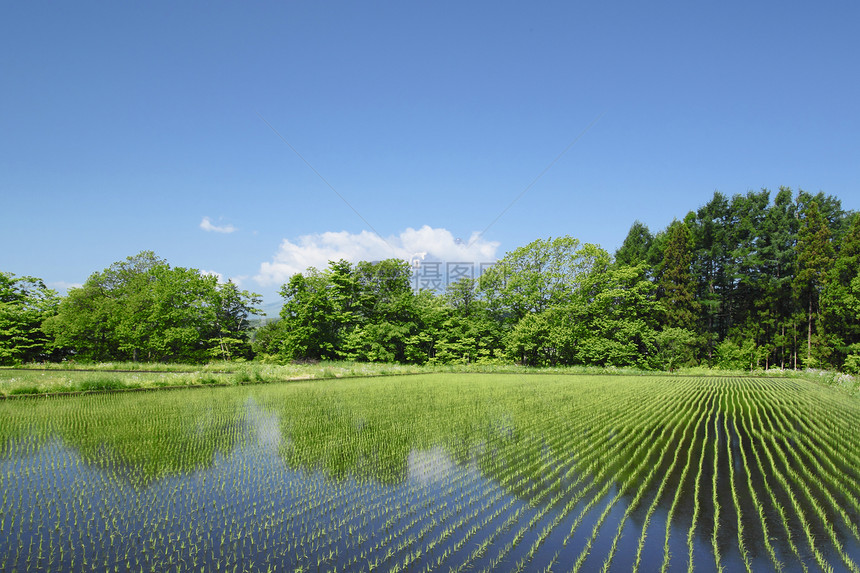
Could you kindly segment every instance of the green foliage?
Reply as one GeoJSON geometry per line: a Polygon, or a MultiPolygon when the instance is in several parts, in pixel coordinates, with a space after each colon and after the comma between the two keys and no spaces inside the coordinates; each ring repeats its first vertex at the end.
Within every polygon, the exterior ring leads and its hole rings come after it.
{"type": "Polygon", "coordinates": [[[610,264],[610,256],[606,251],[595,245],[582,243],[577,239],[567,236],[560,238],[534,241],[505,255],[498,263],[485,272],[480,281],[480,289],[496,319],[511,328],[528,314],[541,312],[549,308],[570,303],[586,277],[592,273],[605,271],[610,264]]]}
{"type": "Polygon", "coordinates": [[[583,324],[581,341],[577,350],[578,362],[583,364],[607,366],[631,366],[647,368],[656,366],[654,343],[658,326],[659,307],[655,296],[656,286],[645,276],[645,265],[633,267],[622,266],[589,276],[586,287],[582,291],[577,304],[583,324]]]}
{"type": "Polygon", "coordinates": [[[820,193],[814,196],[800,190],[793,199],[791,189],[781,187],[771,205],[768,190],[727,197],[717,192],[711,201],[685,220],[693,235],[692,270],[696,285],[695,300],[700,306],[698,321],[705,345],[703,359],[716,363],[716,345],[726,339],[749,339],[759,350],[760,363],[765,366],[776,365],[782,367],[799,366],[801,361],[809,365],[812,359],[823,365],[840,366],[840,336],[825,329],[821,319],[821,295],[827,283],[826,270],[833,265],[833,244],[826,236],[841,237],[846,234],[849,218],[835,198],[820,193]]]}
{"type": "Polygon", "coordinates": [[[830,338],[833,349],[833,360],[837,365],[844,360],[846,372],[850,368],[847,354],[853,346],[860,345],[860,214],[853,216],[851,226],[838,245],[838,253],[832,267],[827,273],[824,288],[821,295],[821,312],[823,329],[830,338]]]}
{"type": "Polygon", "coordinates": [[[59,300],[55,292],[47,288],[41,280],[33,277],[16,277],[13,273],[0,272],[0,366],[47,359],[51,357],[48,338],[42,328],[42,322],[55,313],[59,300]]]}
{"type": "Polygon", "coordinates": [[[432,361],[438,363],[461,363],[466,364],[497,359],[501,353],[502,341],[502,325],[494,317],[487,302],[482,296],[478,280],[463,278],[449,285],[445,295],[440,299],[441,307],[436,307],[432,320],[436,325],[436,341],[433,351],[430,355],[432,361]]]}
{"type": "Polygon", "coordinates": [[[655,364],[660,368],[671,371],[681,367],[696,366],[700,347],[700,340],[696,333],[686,329],[674,327],[667,327],[656,333],[654,340],[656,356],[655,364]]]}
{"type": "Polygon", "coordinates": [[[824,217],[821,213],[817,202],[813,200],[804,206],[798,237],[797,250],[797,269],[794,279],[795,296],[800,300],[807,316],[807,348],[806,359],[807,365],[811,365],[813,359],[812,348],[814,327],[819,314],[819,298],[825,283],[827,272],[833,262],[833,247],[831,241],[831,232],[824,217]]]}
{"type": "Polygon", "coordinates": [[[657,280],[659,297],[663,310],[665,325],[671,328],[678,328],[695,331],[696,327],[699,305],[695,297],[695,283],[691,272],[693,237],[687,225],[682,222],[675,221],[667,228],[662,260],[658,268],[657,280]]]}
{"type": "Polygon", "coordinates": [[[280,334],[282,358],[342,358],[440,364],[505,359],[527,365],[585,365],[672,369],[699,364],[744,364],[744,368],[808,366],[842,367],[849,345],[860,340],[856,295],[860,288],[854,243],[859,241],[837,199],[781,187],[771,203],[768,189],[727,197],[717,192],[709,203],[654,236],[642,222],[635,222],[613,262],[605,250],[570,237],[538,240],[508,253],[479,279],[453,283],[443,297],[424,292],[421,296],[406,295],[408,279],[401,280],[403,295],[391,298],[383,292],[379,306],[362,266],[339,262],[323,273],[311,270],[295,284],[283,294],[295,304],[288,315],[290,328],[280,334]],[[745,349],[740,358],[729,352],[731,344],[745,349]],[[732,343],[718,348],[728,338],[732,343]]]}
{"type": "Polygon", "coordinates": [[[326,269],[296,274],[279,290],[284,302],[280,319],[251,329],[249,318],[260,298],[193,269],[175,268],[146,251],[92,275],[84,285],[59,301],[34,279],[3,276],[0,298],[0,364],[66,356],[81,361],[243,361],[255,358],[267,364],[327,360],[443,365],[512,362],[533,366],[584,366],[676,369],[717,363],[747,368],[851,367],[848,359],[860,338],[860,224],[834,197],[781,188],[772,200],[768,189],[728,197],[716,191],[708,203],[654,235],[641,221],[634,222],[614,261],[605,250],[569,236],[540,239],[510,252],[480,277],[452,282],[443,295],[432,291],[412,292],[410,264],[398,259],[370,262],[331,261],[326,269]],[[24,297],[9,295],[18,287],[27,291],[24,297]]]}
{"type": "Polygon", "coordinates": [[[569,345],[575,341],[575,336],[565,332],[561,315],[563,311],[558,308],[552,308],[540,313],[525,315],[506,336],[506,351],[509,357],[513,358],[521,364],[533,366],[554,365],[564,358],[569,351],[569,345]]]}
{"type": "Polygon", "coordinates": [[[56,315],[45,320],[43,327],[53,337],[55,347],[66,349],[75,359],[92,361],[125,360],[202,362],[213,358],[226,359],[251,357],[248,316],[257,312],[252,306],[260,302],[259,296],[240,290],[231,282],[221,285],[214,276],[206,275],[195,269],[174,268],[150,252],[142,252],[89,277],[83,287],[72,289],[60,303],[56,315]]]}
{"type": "Polygon", "coordinates": [[[615,263],[630,266],[636,266],[643,263],[649,264],[651,263],[649,255],[651,251],[654,241],[654,237],[646,225],[637,220],[632,225],[622,245],[615,253],[615,263]]]}
{"type": "Polygon", "coordinates": [[[723,340],[717,347],[716,366],[725,370],[753,370],[759,363],[761,354],[761,350],[756,346],[754,341],[748,338],[737,342],[730,339],[723,340]]]}
{"type": "Polygon", "coordinates": [[[256,358],[260,359],[277,355],[280,351],[280,347],[283,336],[281,330],[284,324],[279,320],[270,320],[255,329],[251,332],[252,343],[252,351],[256,358]]]}
{"type": "Polygon", "coordinates": [[[331,262],[326,272],[309,269],[303,274],[295,274],[281,290],[281,295],[285,300],[278,329],[282,335],[280,354],[283,360],[347,358],[353,360],[384,361],[406,361],[407,352],[406,341],[417,332],[419,327],[414,294],[410,286],[411,269],[405,261],[391,259],[375,263],[361,262],[354,266],[345,261],[331,262]]]}
{"type": "Polygon", "coordinates": [[[534,366],[582,364],[604,366],[631,366],[646,368],[655,366],[654,343],[657,325],[658,306],[654,296],[655,286],[645,277],[643,264],[635,267],[619,266],[597,270],[582,278],[582,286],[568,304],[551,307],[540,313],[525,315],[506,336],[506,348],[508,356],[522,363],[534,366]]]}
{"type": "Polygon", "coordinates": [[[845,372],[853,374],[860,374],[860,354],[850,354],[845,358],[844,368],[845,372]]]}

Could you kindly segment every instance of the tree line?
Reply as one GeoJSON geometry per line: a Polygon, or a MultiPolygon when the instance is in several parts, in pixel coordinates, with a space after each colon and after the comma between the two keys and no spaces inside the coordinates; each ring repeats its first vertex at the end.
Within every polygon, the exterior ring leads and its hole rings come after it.
{"type": "Polygon", "coordinates": [[[60,297],[39,279],[32,277],[18,277],[10,273],[0,273],[0,364],[70,359],[88,362],[111,361],[184,362],[197,363],[215,359],[252,359],[250,317],[259,312],[254,306],[261,302],[259,296],[239,289],[233,282],[219,283],[217,278],[195,269],[173,267],[150,251],[145,251],[91,275],[81,287],[70,289],[67,296],[60,297]]]}
{"type": "Polygon", "coordinates": [[[668,369],[699,364],[738,369],[824,367],[858,372],[860,360],[860,216],[843,210],[837,197],[781,188],[772,199],[768,189],[727,197],[719,192],[705,205],[655,234],[637,220],[614,256],[598,246],[567,237],[539,240],[510,252],[478,278],[457,280],[442,294],[410,289],[410,269],[405,261],[390,260],[373,263],[331,262],[327,268],[294,275],[280,291],[285,302],[279,322],[267,325],[258,333],[257,352],[282,359],[340,359],[446,363],[498,360],[534,365],[594,365],[668,369]]]}
{"type": "Polygon", "coordinates": [[[399,259],[370,262],[331,261],[327,267],[294,275],[279,291],[284,302],[279,319],[253,329],[251,317],[258,313],[259,296],[192,269],[173,268],[147,251],[91,276],[84,285],[60,299],[37,279],[0,274],[0,362],[58,359],[188,361],[258,358],[275,361],[338,359],[411,363],[517,362],[528,365],[589,365],[667,369],[699,364],[738,369],[823,367],[855,372],[860,371],[860,215],[845,211],[836,197],[781,188],[772,198],[768,189],[729,197],[717,192],[707,204],[655,234],[637,220],[615,254],[569,236],[538,240],[510,252],[479,277],[454,281],[442,292],[413,289],[411,265],[399,259]]]}

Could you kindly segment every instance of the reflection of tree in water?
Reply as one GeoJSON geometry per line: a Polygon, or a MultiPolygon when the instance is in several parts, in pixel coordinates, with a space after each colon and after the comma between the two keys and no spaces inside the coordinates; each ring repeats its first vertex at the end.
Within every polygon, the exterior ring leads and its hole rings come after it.
{"type": "MultiPolygon", "coordinates": [[[[186,473],[211,466],[216,454],[226,455],[244,440],[243,432],[238,430],[245,416],[241,401],[234,395],[214,389],[185,391],[102,394],[61,398],[27,400],[25,408],[30,408],[29,417],[9,416],[5,431],[13,435],[29,435],[28,439],[40,444],[57,437],[68,447],[76,451],[83,461],[139,488],[159,478],[186,473]]],[[[3,407],[23,406],[11,402],[3,407]]]]}

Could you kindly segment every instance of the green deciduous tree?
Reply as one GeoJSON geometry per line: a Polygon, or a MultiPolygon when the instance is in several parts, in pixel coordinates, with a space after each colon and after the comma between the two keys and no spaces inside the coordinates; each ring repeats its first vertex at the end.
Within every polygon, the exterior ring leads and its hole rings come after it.
{"type": "Polygon", "coordinates": [[[145,251],[90,276],[82,287],[70,290],[59,306],[57,314],[45,321],[44,327],[53,337],[55,346],[69,349],[75,358],[95,361],[114,360],[175,361],[198,362],[213,358],[247,357],[248,331],[247,315],[258,312],[252,307],[260,301],[258,296],[238,289],[231,282],[220,286],[215,277],[203,274],[198,270],[179,267],[174,268],[151,252],[145,251]]]}
{"type": "Polygon", "coordinates": [[[253,351],[251,341],[251,326],[249,321],[250,317],[261,314],[257,307],[261,304],[262,299],[259,295],[242,290],[229,279],[227,283],[217,284],[212,299],[214,310],[214,320],[211,324],[212,330],[209,336],[213,343],[209,351],[212,357],[224,360],[247,359],[253,358],[253,351]],[[213,344],[217,338],[217,345],[213,344]]]}
{"type": "Polygon", "coordinates": [[[285,303],[281,312],[282,324],[278,327],[283,337],[280,355],[283,360],[309,359],[345,359],[375,361],[407,361],[407,356],[416,359],[416,354],[407,346],[420,327],[415,304],[415,296],[411,289],[411,269],[406,261],[390,259],[377,262],[360,262],[354,266],[346,261],[331,262],[326,270],[309,269],[303,274],[295,274],[281,290],[285,303]]]}
{"type": "Polygon", "coordinates": [[[334,300],[328,293],[330,283],[328,275],[315,269],[309,269],[304,273],[297,273],[281,288],[280,293],[284,300],[279,328],[282,339],[280,346],[280,356],[282,360],[311,359],[336,359],[337,355],[339,323],[334,300]]]}
{"type": "Polygon", "coordinates": [[[580,317],[580,326],[581,339],[576,346],[577,362],[605,366],[634,366],[642,368],[658,367],[655,344],[659,323],[659,304],[656,298],[656,286],[646,277],[645,266],[641,264],[636,266],[622,266],[591,274],[578,297],[576,314],[580,317]]]}
{"type": "Polygon", "coordinates": [[[648,368],[656,365],[654,341],[657,334],[658,304],[655,298],[655,286],[646,276],[644,263],[636,266],[614,266],[608,269],[595,269],[581,280],[580,285],[569,303],[550,307],[541,312],[526,315],[505,336],[507,354],[510,358],[529,365],[579,364],[606,366],[634,366],[648,368]]]}
{"type": "Polygon", "coordinates": [[[419,326],[411,283],[411,268],[406,261],[398,259],[387,259],[379,262],[359,262],[354,269],[358,295],[358,303],[354,313],[355,325],[347,334],[342,344],[341,352],[344,357],[355,360],[407,362],[407,343],[417,331],[419,326]]]}
{"type": "Polygon", "coordinates": [[[700,349],[700,339],[694,331],[677,327],[665,327],[656,333],[653,343],[655,350],[655,366],[671,371],[678,367],[693,366],[697,364],[697,356],[700,349]]]}
{"type": "Polygon", "coordinates": [[[47,288],[41,279],[27,276],[17,277],[13,273],[0,272],[0,366],[46,359],[50,354],[48,338],[42,328],[42,322],[52,315],[56,310],[59,300],[55,292],[47,288]]]}
{"type": "Polygon", "coordinates": [[[497,358],[502,348],[500,326],[490,315],[486,301],[482,300],[478,285],[478,280],[470,278],[463,278],[449,284],[444,295],[439,298],[445,308],[444,319],[440,326],[437,347],[433,357],[436,362],[445,363],[453,362],[468,363],[497,358]]]}
{"type": "Polygon", "coordinates": [[[565,355],[569,345],[576,343],[576,336],[569,333],[559,333],[569,316],[562,307],[552,307],[541,312],[527,314],[508,332],[505,338],[506,351],[509,357],[522,364],[533,366],[555,365],[559,363],[570,363],[565,355]]]}
{"type": "Polygon", "coordinates": [[[498,263],[486,271],[480,280],[481,290],[491,310],[500,322],[511,328],[528,314],[539,313],[549,308],[569,303],[585,277],[596,270],[605,270],[610,262],[610,255],[600,247],[590,244],[583,244],[577,239],[566,236],[559,238],[534,241],[505,255],[498,263]]]}

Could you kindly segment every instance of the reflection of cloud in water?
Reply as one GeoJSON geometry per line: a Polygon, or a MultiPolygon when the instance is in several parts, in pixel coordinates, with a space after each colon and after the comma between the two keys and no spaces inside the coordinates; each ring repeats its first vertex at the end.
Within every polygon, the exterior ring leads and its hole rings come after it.
{"type": "Polygon", "coordinates": [[[260,407],[251,396],[246,402],[247,419],[251,430],[256,436],[256,442],[259,447],[276,451],[280,446],[282,439],[280,421],[277,415],[260,407]]]}
{"type": "Polygon", "coordinates": [[[407,470],[409,479],[425,485],[435,483],[448,477],[454,468],[455,463],[444,449],[438,446],[436,446],[428,450],[413,450],[409,453],[407,463],[408,465],[407,470]]]}

